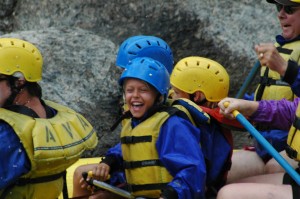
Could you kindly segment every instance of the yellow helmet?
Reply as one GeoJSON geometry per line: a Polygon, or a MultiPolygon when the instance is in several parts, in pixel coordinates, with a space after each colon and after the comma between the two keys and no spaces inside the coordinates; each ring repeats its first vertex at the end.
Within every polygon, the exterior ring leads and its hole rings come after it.
{"type": "Polygon", "coordinates": [[[170,80],[171,85],[187,93],[192,94],[197,91],[203,92],[207,100],[213,102],[217,102],[226,97],[227,97],[229,89],[229,76],[227,72],[224,67],[217,62],[207,58],[194,56],[181,59],[175,66],[171,75],[170,80]]]}
{"type": "Polygon", "coordinates": [[[290,0],[293,2],[300,3],[300,0],[290,0]]]}
{"type": "Polygon", "coordinates": [[[12,75],[16,72],[21,72],[26,80],[30,82],[36,82],[42,79],[42,67],[43,61],[42,56],[39,50],[32,44],[26,41],[20,39],[12,38],[0,38],[0,73],[7,75],[12,75]]]}

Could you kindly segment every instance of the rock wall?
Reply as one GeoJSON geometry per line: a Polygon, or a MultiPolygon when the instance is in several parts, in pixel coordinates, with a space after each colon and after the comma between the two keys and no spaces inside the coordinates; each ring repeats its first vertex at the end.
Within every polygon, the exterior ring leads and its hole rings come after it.
{"type": "MultiPolygon", "coordinates": [[[[264,0],[260,1],[242,0],[238,1],[230,0],[223,1],[215,0],[124,0],[68,0],[64,1],[58,0],[6,0],[0,2],[0,31],[1,37],[16,37],[25,39],[37,45],[44,56],[44,65],[42,85],[45,98],[67,105],[83,114],[94,126],[98,133],[100,141],[97,149],[84,156],[102,155],[110,147],[118,141],[118,129],[114,132],[110,132],[109,128],[119,115],[119,105],[121,100],[121,93],[117,80],[121,72],[114,64],[118,46],[128,36],[140,34],[158,36],[167,41],[173,50],[175,61],[190,55],[204,56],[213,59],[225,66],[231,77],[231,83],[230,96],[235,96],[243,81],[251,69],[256,59],[253,47],[260,42],[274,42],[274,36],[280,33],[275,8],[264,0]]],[[[250,91],[255,87],[251,86],[250,91]]]]}

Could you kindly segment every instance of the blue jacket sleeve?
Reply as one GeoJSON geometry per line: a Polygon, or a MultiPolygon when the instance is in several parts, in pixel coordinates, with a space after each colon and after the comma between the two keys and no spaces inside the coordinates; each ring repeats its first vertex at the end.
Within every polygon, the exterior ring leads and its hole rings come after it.
{"type": "Polygon", "coordinates": [[[113,169],[119,169],[121,168],[123,163],[123,159],[121,147],[121,143],[118,143],[113,147],[109,149],[105,155],[105,160],[102,161],[109,165],[113,167],[113,169]]]}
{"type": "Polygon", "coordinates": [[[161,129],[159,137],[156,144],[157,150],[160,158],[162,162],[173,177],[173,181],[168,184],[177,191],[178,198],[183,199],[204,198],[205,192],[206,173],[206,169],[204,157],[199,144],[200,142],[200,129],[196,128],[188,121],[181,118],[177,116],[172,116],[165,122],[161,129]]]}
{"type": "Polygon", "coordinates": [[[16,179],[30,171],[30,162],[23,146],[21,143],[19,138],[8,124],[1,122],[0,125],[0,148],[2,161],[0,163],[0,189],[4,188],[15,181],[16,179]]]}

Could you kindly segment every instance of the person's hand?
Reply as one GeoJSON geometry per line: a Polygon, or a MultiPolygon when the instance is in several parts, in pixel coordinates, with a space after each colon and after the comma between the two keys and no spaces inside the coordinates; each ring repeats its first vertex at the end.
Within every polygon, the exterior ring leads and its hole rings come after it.
{"type": "Polygon", "coordinates": [[[92,170],[93,178],[97,180],[104,181],[105,181],[109,178],[110,166],[104,163],[101,163],[99,164],[92,170]]]}
{"type": "Polygon", "coordinates": [[[220,113],[224,115],[225,117],[230,119],[234,119],[233,111],[236,110],[238,111],[245,116],[251,116],[257,109],[259,104],[255,101],[250,101],[241,99],[229,98],[223,98],[218,104],[218,105],[220,108],[220,113]],[[225,102],[229,102],[228,106],[225,107],[225,102]]]}
{"type": "Polygon", "coordinates": [[[82,177],[79,182],[81,188],[89,190],[93,193],[94,188],[95,187],[90,185],[86,182],[89,181],[91,178],[102,181],[106,181],[107,180],[109,176],[110,166],[104,163],[100,163],[91,170],[93,171],[86,171],[88,172],[88,176],[87,176],[86,180],[82,177]]]}
{"type": "Polygon", "coordinates": [[[258,45],[255,45],[255,50],[259,60],[262,66],[266,66],[273,70],[277,72],[282,76],[285,74],[288,64],[279,53],[274,44],[270,43],[262,43],[258,45]]]}
{"type": "Polygon", "coordinates": [[[86,180],[82,177],[79,182],[80,186],[82,189],[86,189],[90,191],[92,192],[90,193],[93,193],[94,187],[88,184],[87,181],[91,178],[89,177],[88,176],[86,180]]]}

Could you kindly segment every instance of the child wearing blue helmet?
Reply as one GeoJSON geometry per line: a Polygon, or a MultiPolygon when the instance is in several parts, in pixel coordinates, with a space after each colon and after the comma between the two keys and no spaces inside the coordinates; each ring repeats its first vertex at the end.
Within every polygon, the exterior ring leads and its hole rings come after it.
{"type": "MultiPolygon", "coordinates": [[[[197,198],[204,198],[205,188],[206,170],[204,156],[199,146],[201,133],[207,133],[194,126],[191,122],[182,116],[182,112],[165,104],[169,88],[169,74],[162,64],[150,58],[144,57],[133,59],[126,67],[119,80],[119,84],[123,87],[125,101],[128,106],[129,119],[124,122],[120,136],[121,142],[121,146],[112,153],[106,156],[104,160],[93,169],[93,178],[104,181],[107,179],[111,168],[122,167],[125,169],[127,183],[126,187],[135,197],[156,198],[188,199],[197,198]]],[[[81,184],[84,189],[87,185],[82,179],[81,184]]]]}

